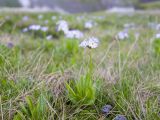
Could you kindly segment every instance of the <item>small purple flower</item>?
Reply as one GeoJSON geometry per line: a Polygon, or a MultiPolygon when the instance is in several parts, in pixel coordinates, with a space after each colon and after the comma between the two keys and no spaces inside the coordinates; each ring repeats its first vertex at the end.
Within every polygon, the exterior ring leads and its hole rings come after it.
{"type": "Polygon", "coordinates": [[[103,114],[108,115],[112,108],[112,106],[110,105],[106,105],[104,106],[103,106],[102,110],[101,110],[103,114]]]}
{"type": "Polygon", "coordinates": [[[10,43],[7,43],[7,47],[9,48],[13,48],[14,46],[14,44],[12,42],[8,42],[10,43]]]}
{"type": "Polygon", "coordinates": [[[113,119],[116,120],[127,120],[127,118],[122,115],[118,115],[113,119]]]}

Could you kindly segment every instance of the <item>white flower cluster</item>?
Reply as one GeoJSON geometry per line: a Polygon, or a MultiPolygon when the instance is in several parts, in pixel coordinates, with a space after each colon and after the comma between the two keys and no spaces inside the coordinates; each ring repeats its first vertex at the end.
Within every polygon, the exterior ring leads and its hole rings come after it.
{"type": "Polygon", "coordinates": [[[148,23],[148,27],[152,29],[157,30],[157,31],[160,30],[160,24],[152,22],[150,23],[148,23]]]}
{"type": "Polygon", "coordinates": [[[50,40],[54,37],[52,35],[48,35],[46,38],[48,40],[50,40]]]}
{"type": "Polygon", "coordinates": [[[128,38],[129,36],[127,32],[126,31],[122,31],[120,32],[116,35],[116,39],[123,40],[128,38]]]}
{"type": "Polygon", "coordinates": [[[57,24],[57,30],[58,32],[63,31],[66,37],[69,38],[73,39],[74,38],[79,39],[84,37],[82,36],[84,36],[82,32],[78,30],[69,30],[68,23],[66,21],[62,20],[60,21],[58,21],[57,24]]]}
{"type": "Polygon", "coordinates": [[[156,30],[160,30],[160,24],[157,24],[156,26],[156,30]]]}
{"type": "Polygon", "coordinates": [[[95,24],[91,21],[87,21],[86,23],[85,21],[84,27],[87,29],[91,29],[94,25],[95,24]]]}
{"type": "Polygon", "coordinates": [[[56,27],[56,29],[59,33],[61,31],[65,33],[69,31],[68,23],[64,20],[61,20],[57,22],[56,27]]]}
{"type": "Polygon", "coordinates": [[[45,26],[42,26],[40,30],[44,32],[47,32],[49,28],[45,26]]]}
{"type": "Polygon", "coordinates": [[[23,29],[22,32],[28,32],[29,30],[36,31],[40,31],[38,30],[45,32],[49,31],[48,30],[48,27],[47,26],[35,25],[31,25],[28,27],[23,29]]]}
{"type": "Polygon", "coordinates": [[[39,25],[31,25],[27,28],[29,28],[29,30],[37,31],[40,30],[41,26],[39,25]]]}
{"type": "Polygon", "coordinates": [[[91,37],[81,42],[79,46],[84,48],[88,47],[87,48],[93,49],[91,48],[97,48],[99,44],[99,39],[94,37],[91,37]]]}
{"type": "Polygon", "coordinates": [[[69,38],[74,39],[72,38],[80,39],[84,37],[82,36],[84,36],[82,32],[78,30],[71,30],[65,33],[66,38],[69,38]]]}
{"type": "Polygon", "coordinates": [[[29,19],[29,17],[27,16],[23,16],[22,21],[28,21],[29,19]]]}
{"type": "Polygon", "coordinates": [[[160,33],[157,33],[155,36],[156,39],[160,39],[160,33]]]}

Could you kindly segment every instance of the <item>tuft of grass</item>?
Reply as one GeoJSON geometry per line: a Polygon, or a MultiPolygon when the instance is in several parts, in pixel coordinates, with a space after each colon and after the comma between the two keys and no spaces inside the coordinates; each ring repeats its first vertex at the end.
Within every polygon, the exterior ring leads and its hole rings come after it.
{"type": "Polygon", "coordinates": [[[32,97],[26,96],[25,100],[26,102],[26,104],[20,103],[20,110],[18,110],[16,115],[14,116],[13,120],[25,120],[29,119],[34,120],[38,120],[36,119],[41,120],[46,119],[47,113],[47,104],[45,98],[45,96],[41,94],[38,98],[36,103],[34,103],[33,99],[30,98],[32,97]]]}
{"type": "Polygon", "coordinates": [[[156,55],[160,55],[160,39],[155,39],[153,42],[153,46],[154,52],[156,55]]]}
{"type": "Polygon", "coordinates": [[[68,97],[74,104],[85,105],[93,105],[96,99],[96,93],[97,91],[96,84],[95,84],[90,76],[86,75],[87,76],[83,76],[78,80],[69,84],[67,83],[66,82],[66,86],[68,93],[68,97]]]}

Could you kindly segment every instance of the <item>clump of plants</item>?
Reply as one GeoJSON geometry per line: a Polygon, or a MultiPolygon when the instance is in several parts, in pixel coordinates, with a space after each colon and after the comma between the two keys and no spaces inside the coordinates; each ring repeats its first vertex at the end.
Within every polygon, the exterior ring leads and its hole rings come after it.
{"type": "Polygon", "coordinates": [[[153,42],[153,48],[156,55],[160,55],[160,39],[155,39],[153,42]]]}
{"type": "Polygon", "coordinates": [[[70,82],[69,85],[67,82],[66,86],[68,94],[68,97],[71,101],[72,102],[76,104],[85,105],[90,105],[94,104],[94,103],[96,99],[97,89],[97,85],[98,85],[96,81],[93,80],[93,67],[94,67],[92,59],[91,50],[91,49],[96,48],[98,47],[99,41],[97,38],[91,37],[93,38],[89,38],[89,39],[82,42],[81,43],[79,46],[84,48],[88,48],[89,50],[89,61],[87,67],[88,67],[88,71],[87,71],[86,75],[82,75],[78,80],[70,82]]]}

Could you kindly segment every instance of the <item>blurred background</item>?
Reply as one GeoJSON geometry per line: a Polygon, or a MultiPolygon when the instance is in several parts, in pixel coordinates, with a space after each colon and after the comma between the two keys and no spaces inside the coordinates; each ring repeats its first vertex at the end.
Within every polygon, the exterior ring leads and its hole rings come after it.
{"type": "Polygon", "coordinates": [[[123,8],[138,9],[146,10],[147,9],[159,9],[160,7],[160,0],[0,0],[0,7],[6,8],[11,7],[21,7],[25,9],[30,9],[30,8],[34,9],[45,10],[53,10],[61,12],[77,13],[80,12],[88,12],[99,11],[108,9],[123,8]]]}

